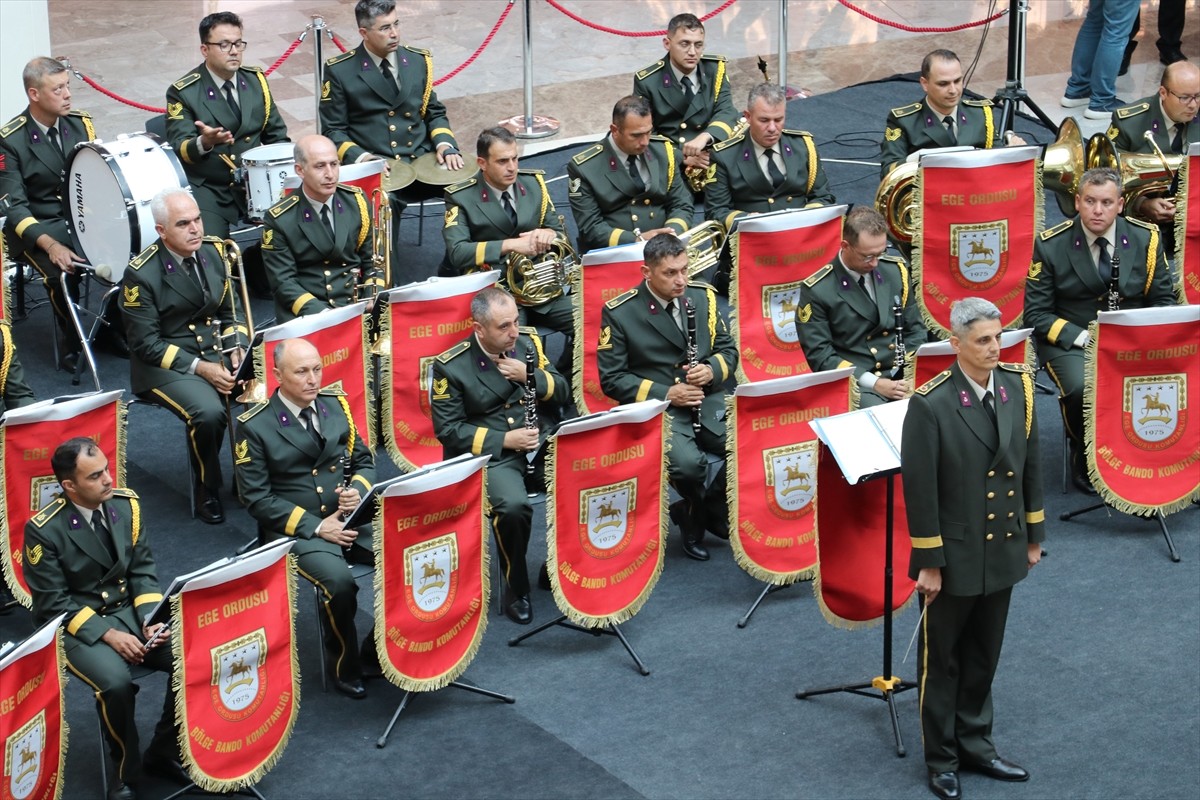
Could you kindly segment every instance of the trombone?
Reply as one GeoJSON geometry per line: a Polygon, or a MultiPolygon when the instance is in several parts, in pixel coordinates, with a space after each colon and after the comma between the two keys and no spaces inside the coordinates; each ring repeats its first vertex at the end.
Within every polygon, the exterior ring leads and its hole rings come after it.
{"type": "Polygon", "coordinates": [[[369,351],[373,356],[390,355],[390,338],[381,335],[381,317],[383,306],[378,300],[379,293],[391,287],[391,249],[393,218],[389,195],[378,187],[371,194],[372,203],[375,210],[372,221],[372,265],[376,271],[382,272],[382,278],[377,277],[360,283],[356,281],[352,302],[356,302],[364,296],[371,298],[373,302],[367,324],[368,329],[369,351]]]}
{"type": "MultiPolygon", "coordinates": [[[[247,282],[244,271],[242,254],[239,245],[232,239],[224,239],[221,251],[222,259],[226,272],[226,288],[223,294],[227,294],[232,323],[224,332],[216,331],[218,346],[223,355],[229,355],[231,359],[234,352],[242,349],[238,341],[238,335],[241,329],[236,297],[240,296],[245,322],[245,331],[248,342],[253,342],[255,332],[247,282]],[[233,289],[233,283],[237,283],[238,290],[236,296],[233,289]]],[[[266,401],[265,385],[255,377],[244,383],[243,391],[235,400],[239,403],[257,403],[266,401]]],[[[250,357],[249,352],[242,352],[241,359],[250,357]]]]}

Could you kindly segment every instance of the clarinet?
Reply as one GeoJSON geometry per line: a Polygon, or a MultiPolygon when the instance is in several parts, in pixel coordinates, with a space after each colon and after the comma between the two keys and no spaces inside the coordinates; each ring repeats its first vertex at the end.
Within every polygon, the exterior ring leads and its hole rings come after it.
{"type": "MultiPolygon", "coordinates": [[[[696,331],[696,314],[694,304],[690,298],[683,298],[686,318],[687,352],[687,367],[689,371],[697,365],[698,349],[696,331]]],[[[691,412],[691,423],[694,434],[698,435],[701,428],[701,411],[699,407],[694,407],[691,412]]]]}
{"type": "Polygon", "coordinates": [[[1119,311],[1121,298],[1119,287],[1119,277],[1120,257],[1119,253],[1114,250],[1111,259],[1111,274],[1109,280],[1108,291],[1107,295],[1108,311],[1119,311]]]}
{"type": "MultiPolygon", "coordinates": [[[[529,430],[537,430],[539,426],[535,376],[536,356],[534,348],[531,346],[526,349],[526,380],[523,390],[523,402],[525,413],[525,428],[529,430]]],[[[531,476],[535,473],[534,459],[530,457],[526,466],[526,475],[531,476]]]]}
{"type": "MultiPolygon", "coordinates": [[[[353,476],[353,469],[351,460],[345,450],[348,440],[348,434],[341,439],[339,445],[342,451],[339,457],[339,462],[342,467],[342,489],[349,489],[351,485],[353,476]]],[[[345,512],[339,512],[339,520],[346,521],[350,515],[345,512]]]]}
{"type": "Polygon", "coordinates": [[[894,295],[892,309],[894,317],[895,336],[894,347],[894,363],[890,378],[894,381],[899,381],[904,379],[906,357],[904,338],[904,324],[903,309],[899,295],[894,295]]]}

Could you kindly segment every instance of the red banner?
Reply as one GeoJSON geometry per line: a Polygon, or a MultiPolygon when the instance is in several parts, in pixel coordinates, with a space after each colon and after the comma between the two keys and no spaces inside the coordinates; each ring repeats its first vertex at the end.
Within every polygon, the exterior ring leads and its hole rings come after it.
{"type": "MultiPolygon", "coordinates": [[[[906,368],[906,378],[915,389],[942,372],[949,369],[957,358],[949,342],[930,342],[920,346],[906,368]]],[[[1015,331],[1004,331],[1001,335],[1001,344],[1000,361],[1010,363],[1025,363],[1035,367],[1036,354],[1031,341],[1032,328],[1026,328],[1015,331]]]]}
{"type": "Polygon", "coordinates": [[[14,648],[0,662],[0,733],[4,749],[4,773],[0,787],[0,796],[6,800],[56,800],[62,796],[64,763],[67,747],[61,649],[61,616],[49,622],[14,648]]]}
{"type": "Polygon", "coordinates": [[[838,205],[804,210],[796,210],[741,218],[731,245],[735,267],[731,292],[732,303],[741,312],[731,317],[732,333],[740,351],[739,378],[742,382],[766,380],[808,373],[810,369],[803,355],[796,327],[802,281],[830,262],[839,251],[842,234],[842,222],[847,206],[838,205]]]}
{"type": "Polygon", "coordinates": [[[265,397],[269,397],[279,385],[274,373],[274,350],[277,343],[290,338],[303,338],[317,348],[322,358],[322,386],[340,384],[350,408],[356,429],[368,446],[373,448],[372,436],[375,430],[376,412],[367,388],[372,379],[371,357],[367,346],[365,316],[369,302],[362,302],[297,318],[264,331],[263,342],[255,356],[256,375],[265,388],[265,397]]]}
{"type": "Polygon", "coordinates": [[[913,245],[914,282],[920,287],[918,298],[923,319],[930,332],[947,338],[950,332],[949,315],[952,302],[968,296],[983,297],[999,307],[1004,328],[1019,324],[1023,311],[1025,277],[1032,261],[1035,233],[1040,230],[1044,216],[1040,167],[1033,147],[1010,148],[930,155],[921,159],[916,188],[919,200],[913,245]]]}
{"type": "Polygon", "coordinates": [[[1187,157],[1183,159],[1179,173],[1179,185],[1176,201],[1176,245],[1175,262],[1178,267],[1186,304],[1200,305],[1200,176],[1200,143],[1191,143],[1189,147],[1187,157]]]}
{"type": "Polygon", "coordinates": [[[258,782],[282,756],[294,724],[299,705],[299,676],[294,642],[295,570],[287,548],[278,546],[258,551],[233,564],[196,578],[171,598],[171,623],[175,665],[174,684],[181,688],[176,697],[176,718],[181,721],[180,748],[190,777],[202,789],[211,792],[235,791],[258,782]]]}
{"type": "Polygon", "coordinates": [[[25,525],[34,514],[56,497],[60,489],[50,464],[51,455],[59,444],[75,436],[89,436],[107,456],[115,487],[125,486],[125,437],[126,411],[120,400],[121,390],[58,402],[46,401],[7,411],[0,429],[0,460],[3,464],[4,490],[0,495],[0,538],[3,542],[2,558],[4,578],[15,598],[28,608],[31,601],[22,566],[25,525]]]}
{"type": "Polygon", "coordinates": [[[390,341],[390,354],[384,358],[382,393],[385,443],[392,460],[403,470],[412,470],[442,460],[442,447],[435,435],[431,416],[430,397],[433,359],[464,338],[471,329],[470,301],[477,292],[496,283],[500,273],[491,271],[450,278],[436,278],[390,291],[387,295],[387,306],[381,318],[381,335],[390,341]]]}
{"type": "Polygon", "coordinates": [[[643,242],[590,251],[584,256],[572,296],[575,310],[574,361],[575,373],[571,379],[576,406],[580,414],[593,413],[610,409],[616,405],[615,401],[604,394],[601,388],[596,357],[596,347],[601,338],[601,311],[604,303],[637,286],[642,280],[643,251],[643,242]]]}
{"type": "Polygon", "coordinates": [[[844,369],[737,386],[730,404],[727,450],[727,493],[729,500],[731,544],[737,564],[755,578],[773,584],[787,584],[813,576],[817,564],[815,512],[818,498],[817,440],[807,421],[848,412],[854,371],[844,369]]]}
{"type": "Polygon", "coordinates": [[[1097,322],[1090,326],[1091,339],[1085,351],[1084,427],[1088,472],[1101,499],[1123,512],[1144,515],[1177,511],[1200,499],[1200,420],[1191,419],[1200,397],[1200,306],[1188,306],[1099,313],[1097,322]]]}
{"type": "Polygon", "coordinates": [[[603,627],[627,621],[640,610],[656,583],[663,564],[662,542],[667,530],[667,473],[664,456],[665,402],[647,401],[615,408],[607,414],[563,425],[549,447],[546,463],[547,487],[547,537],[553,594],[560,609],[572,622],[585,627],[603,627]]]}
{"type": "Polygon", "coordinates": [[[432,691],[450,684],[463,673],[477,652],[486,625],[488,598],[486,542],[491,528],[484,511],[485,456],[466,460],[455,459],[406,476],[384,490],[381,513],[376,517],[375,640],[382,671],[389,681],[408,691],[432,691]]]}

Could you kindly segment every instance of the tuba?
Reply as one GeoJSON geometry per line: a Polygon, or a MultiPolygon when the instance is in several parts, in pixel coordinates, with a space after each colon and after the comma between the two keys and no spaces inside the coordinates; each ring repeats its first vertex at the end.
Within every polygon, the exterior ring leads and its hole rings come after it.
{"type": "Polygon", "coordinates": [[[1121,178],[1123,195],[1127,206],[1144,197],[1162,196],[1169,193],[1184,158],[1180,154],[1165,155],[1148,131],[1147,138],[1155,152],[1149,154],[1125,152],[1116,150],[1111,139],[1103,134],[1095,134],[1089,142],[1088,157],[1088,167],[1104,167],[1116,170],[1121,178]]]}
{"type": "Polygon", "coordinates": [[[565,235],[560,233],[551,244],[547,252],[535,258],[516,253],[509,253],[505,259],[505,282],[517,303],[524,306],[537,306],[562,296],[573,278],[578,262],[576,254],[565,235]]]}
{"type": "Polygon", "coordinates": [[[694,278],[718,263],[727,236],[724,228],[719,222],[707,221],[687,230],[679,238],[685,243],[688,260],[688,278],[694,278]]]}
{"type": "Polygon", "coordinates": [[[886,175],[877,190],[874,202],[875,209],[885,218],[891,239],[896,242],[911,243],[915,232],[915,217],[917,210],[917,200],[915,196],[914,187],[918,169],[918,161],[906,161],[898,164],[886,175]]]}

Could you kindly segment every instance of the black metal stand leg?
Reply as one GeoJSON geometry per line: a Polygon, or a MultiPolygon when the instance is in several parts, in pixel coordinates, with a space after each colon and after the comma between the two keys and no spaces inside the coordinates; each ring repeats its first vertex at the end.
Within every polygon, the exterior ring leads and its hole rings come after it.
{"type": "MultiPolygon", "coordinates": [[[[1171,560],[1176,563],[1182,560],[1176,548],[1166,523],[1165,515],[1160,511],[1156,510],[1152,518],[1157,522],[1166,542],[1171,560]]],[[[1059,520],[1066,521],[1094,510],[1107,507],[1106,502],[1100,501],[1089,506],[1069,512],[1062,512],[1059,516],[1059,520]]]]}
{"type": "Polygon", "coordinates": [[[1052,131],[1057,130],[1057,126],[1030,98],[1024,87],[1026,36],[1026,18],[1029,8],[1029,0],[1016,0],[1014,7],[1010,9],[1010,22],[1008,48],[1006,81],[1004,87],[999,90],[993,99],[994,104],[1000,108],[999,132],[1011,130],[1017,111],[1021,105],[1026,106],[1046,128],[1052,131]]]}
{"type": "Polygon", "coordinates": [[[618,626],[614,624],[609,629],[611,633],[617,637],[627,652],[637,665],[639,673],[644,676],[648,676],[650,672],[631,645],[618,626]]]}
{"type": "Polygon", "coordinates": [[[767,595],[790,586],[792,584],[784,584],[780,585],[774,584],[767,584],[763,589],[746,613],[737,624],[738,629],[745,628],[754,613],[767,595]]]}
{"type": "Polygon", "coordinates": [[[1077,516],[1105,507],[1105,503],[1101,501],[1086,507],[1072,511],[1060,513],[1059,518],[1062,521],[1067,521],[1077,516]]]}
{"type": "Polygon", "coordinates": [[[241,796],[258,798],[256,800],[267,800],[255,787],[250,786],[228,793],[216,793],[205,790],[193,783],[164,798],[163,800],[174,800],[179,797],[183,796],[196,794],[213,797],[224,796],[241,796]]]}
{"type": "Polygon", "coordinates": [[[449,686],[495,699],[500,700],[508,704],[514,704],[516,701],[515,697],[457,681],[453,681],[449,686]]]}
{"type": "Polygon", "coordinates": [[[568,621],[565,615],[560,616],[525,633],[510,639],[508,643],[510,647],[518,645],[523,641],[554,626],[559,626],[598,637],[604,635],[616,636],[627,652],[634,661],[640,674],[647,677],[650,672],[616,624],[603,628],[587,628],[568,621]]]}
{"type": "MultiPolygon", "coordinates": [[[[393,729],[414,693],[405,690],[399,704],[382,735],[377,739],[376,746],[379,750],[385,747],[393,729]]],[[[449,686],[467,691],[502,701],[508,704],[516,703],[515,697],[454,680],[449,686]]]]}
{"type": "Polygon", "coordinates": [[[405,709],[413,693],[405,690],[401,699],[385,730],[376,743],[376,747],[381,749],[386,746],[389,737],[401,714],[405,709]]]}

